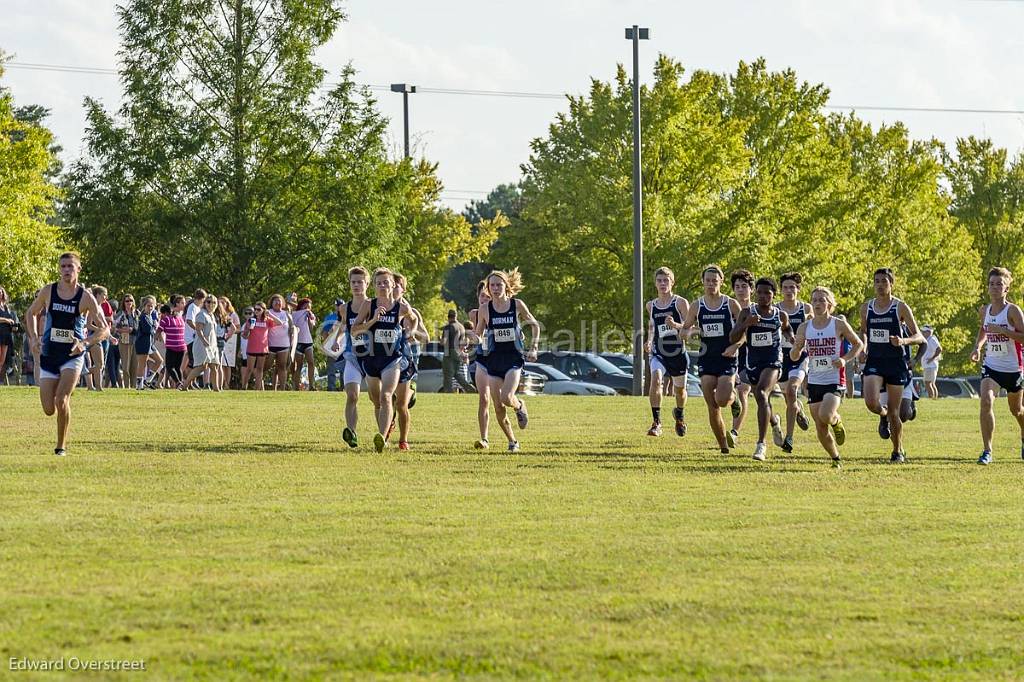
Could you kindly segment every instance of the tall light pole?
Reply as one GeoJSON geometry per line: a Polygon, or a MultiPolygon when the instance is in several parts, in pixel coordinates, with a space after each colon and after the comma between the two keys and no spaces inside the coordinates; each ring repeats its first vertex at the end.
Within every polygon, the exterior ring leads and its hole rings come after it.
{"type": "Polygon", "coordinates": [[[416,86],[412,86],[402,83],[398,84],[391,84],[390,89],[392,92],[403,93],[404,131],[404,158],[410,158],[409,110],[408,98],[409,94],[416,92],[416,86]]]}
{"type": "Polygon", "coordinates": [[[633,235],[634,239],[633,290],[633,394],[638,396],[644,394],[644,361],[643,344],[644,322],[643,276],[642,207],[641,165],[641,127],[639,65],[639,41],[649,39],[649,29],[634,26],[625,29],[625,38],[632,41],[633,61],[633,235]]]}

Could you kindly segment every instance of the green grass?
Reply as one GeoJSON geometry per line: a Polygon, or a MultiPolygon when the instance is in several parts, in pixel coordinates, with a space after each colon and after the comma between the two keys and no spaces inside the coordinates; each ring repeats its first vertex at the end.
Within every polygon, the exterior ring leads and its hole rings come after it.
{"type": "MultiPolygon", "coordinates": [[[[647,439],[647,402],[631,398],[534,398],[521,454],[475,451],[475,398],[425,395],[414,410],[413,452],[349,450],[339,442],[340,399],[337,394],[76,393],[69,457],[53,458],[54,421],[43,416],[33,389],[0,389],[0,670],[6,673],[9,658],[145,659],[149,677],[160,679],[496,677],[764,679],[1021,679],[1024,675],[1024,471],[1016,429],[1000,403],[994,466],[978,467],[977,401],[927,401],[907,431],[908,466],[893,467],[860,400],[844,405],[849,434],[843,471],[833,471],[810,433],[797,432],[797,452],[787,456],[772,447],[768,464],[753,462],[750,423],[735,455],[719,456],[698,400],[688,406],[689,436],[647,439]]],[[[368,446],[372,432],[364,415],[360,436],[368,446]]]]}

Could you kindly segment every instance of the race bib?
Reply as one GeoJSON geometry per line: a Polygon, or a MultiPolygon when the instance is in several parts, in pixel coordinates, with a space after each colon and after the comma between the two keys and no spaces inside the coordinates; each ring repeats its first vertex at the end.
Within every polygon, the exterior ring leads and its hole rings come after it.
{"type": "Polygon", "coordinates": [[[889,330],[874,328],[870,330],[869,342],[874,343],[881,343],[888,344],[890,341],[890,335],[889,330]]]}
{"type": "Polygon", "coordinates": [[[677,330],[670,327],[666,324],[658,325],[658,334],[659,338],[665,338],[671,336],[677,336],[677,330]]]}
{"type": "Polygon", "coordinates": [[[374,341],[381,344],[392,344],[397,343],[399,331],[398,329],[377,329],[374,333],[374,341]]]}
{"type": "Polygon", "coordinates": [[[50,337],[51,342],[66,344],[73,344],[76,340],[74,336],[73,330],[61,328],[51,328],[50,337]]]}
{"type": "Polygon", "coordinates": [[[496,342],[515,342],[515,328],[506,327],[506,328],[493,329],[493,337],[496,342]]]}
{"type": "Polygon", "coordinates": [[[705,323],[701,325],[701,336],[706,338],[715,337],[720,337],[724,336],[724,324],[720,322],[714,323],[705,323]]]}
{"type": "Polygon", "coordinates": [[[751,334],[751,346],[756,347],[765,347],[773,345],[772,340],[772,332],[755,332],[751,334]]]}
{"type": "Polygon", "coordinates": [[[1009,342],[1004,340],[993,340],[989,339],[987,342],[986,356],[991,357],[1008,357],[1010,353],[1009,346],[1009,342]]]}
{"type": "Polygon", "coordinates": [[[816,357],[811,359],[811,363],[810,368],[812,372],[823,372],[832,369],[832,362],[831,358],[825,357],[816,357]]]}
{"type": "Polygon", "coordinates": [[[360,348],[365,347],[368,343],[368,337],[364,334],[360,334],[352,339],[352,344],[353,348],[360,348]]]}

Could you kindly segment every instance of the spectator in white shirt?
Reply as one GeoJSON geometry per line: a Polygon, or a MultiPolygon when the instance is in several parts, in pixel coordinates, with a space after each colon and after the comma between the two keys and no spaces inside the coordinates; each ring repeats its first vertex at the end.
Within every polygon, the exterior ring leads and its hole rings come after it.
{"type": "Polygon", "coordinates": [[[939,340],[933,329],[929,324],[922,327],[922,332],[926,340],[921,360],[923,375],[928,397],[936,400],[939,396],[936,382],[942,350],[939,340]]]}

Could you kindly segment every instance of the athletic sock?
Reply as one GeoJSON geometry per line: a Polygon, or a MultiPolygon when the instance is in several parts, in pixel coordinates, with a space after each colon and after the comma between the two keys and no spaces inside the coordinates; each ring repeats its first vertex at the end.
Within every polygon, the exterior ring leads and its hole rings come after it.
{"type": "Polygon", "coordinates": [[[680,407],[676,407],[673,411],[673,415],[674,419],[680,420],[684,420],[684,410],[680,407]]]}
{"type": "Polygon", "coordinates": [[[651,410],[654,422],[660,423],[661,419],[660,418],[661,407],[652,407],[651,410]]]}

